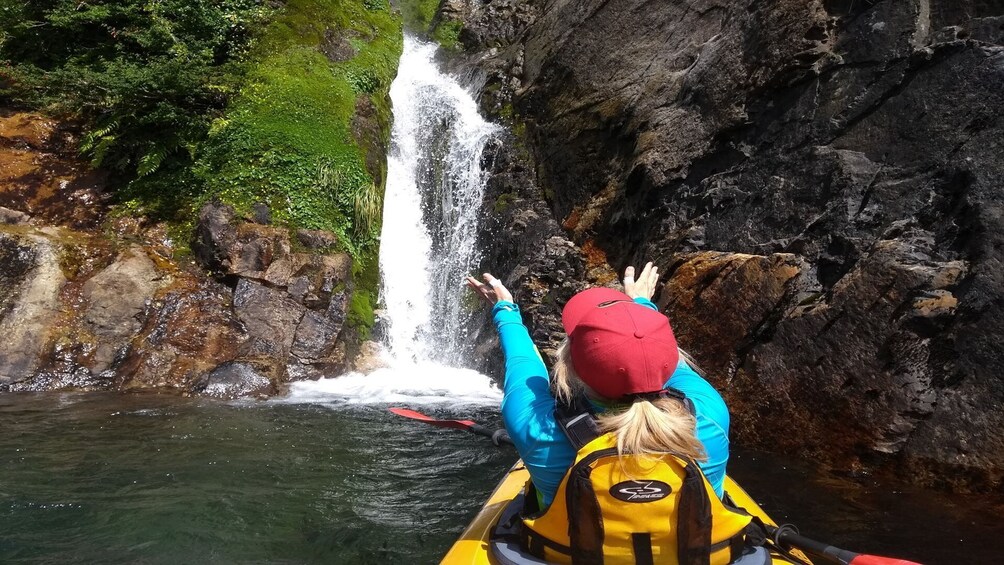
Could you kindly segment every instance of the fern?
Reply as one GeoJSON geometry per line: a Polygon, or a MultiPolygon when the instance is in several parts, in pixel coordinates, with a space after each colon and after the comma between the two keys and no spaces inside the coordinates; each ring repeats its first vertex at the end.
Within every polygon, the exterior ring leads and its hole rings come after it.
{"type": "Polygon", "coordinates": [[[156,171],[162,164],[170,152],[164,147],[155,147],[154,149],[140,157],[136,173],[138,178],[142,178],[156,171]]]}

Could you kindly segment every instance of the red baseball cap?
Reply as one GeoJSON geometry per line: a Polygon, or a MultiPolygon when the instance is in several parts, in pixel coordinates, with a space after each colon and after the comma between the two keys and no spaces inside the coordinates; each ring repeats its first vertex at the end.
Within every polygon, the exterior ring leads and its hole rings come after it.
{"type": "Polygon", "coordinates": [[[565,331],[569,338],[572,365],[583,382],[604,398],[617,399],[627,395],[660,391],[676,367],[679,359],[678,347],[667,317],[656,311],[636,303],[627,294],[608,288],[592,288],[579,293],[572,297],[563,309],[562,320],[565,331]]]}

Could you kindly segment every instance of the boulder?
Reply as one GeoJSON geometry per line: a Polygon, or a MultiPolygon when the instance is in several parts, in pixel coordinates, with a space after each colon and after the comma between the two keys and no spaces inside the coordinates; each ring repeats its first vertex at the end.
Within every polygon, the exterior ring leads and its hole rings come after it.
{"type": "Polygon", "coordinates": [[[250,339],[253,343],[248,351],[258,355],[264,354],[284,358],[290,353],[298,326],[308,310],[290,298],[286,293],[247,279],[240,279],[234,292],[233,305],[235,313],[245,328],[250,339]]]}
{"type": "Polygon", "coordinates": [[[229,206],[211,202],[204,205],[200,211],[193,248],[196,257],[203,266],[224,276],[238,276],[250,278],[260,278],[275,259],[285,256],[290,252],[289,233],[284,229],[258,223],[246,222],[238,220],[233,209],[229,206]]]}
{"type": "Polygon", "coordinates": [[[0,388],[32,377],[40,365],[42,355],[46,348],[51,328],[61,314],[60,292],[67,281],[59,267],[59,256],[56,247],[47,239],[38,235],[18,236],[0,233],[0,335],[4,336],[0,343],[0,388]]]}
{"type": "Polygon", "coordinates": [[[140,247],[131,247],[119,256],[116,261],[84,282],[82,295],[87,304],[83,316],[84,325],[88,332],[96,338],[97,346],[90,368],[93,373],[99,373],[110,368],[117,354],[128,346],[129,341],[143,326],[146,307],[158,289],[166,282],[152,261],[140,247]]]}
{"type": "Polygon", "coordinates": [[[221,399],[231,399],[249,396],[267,396],[275,393],[275,389],[270,380],[258,372],[253,365],[245,362],[226,362],[216,367],[201,380],[193,390],[197,395],[221,399]]]}
{"type": "Polygon", "coordinates": [[[119,388],[130,390],[170,390],[184,392],[193,390],[200,378],[222,363],[235,359],[241,346],[248,338],[231,305],[232,298],[229,289],[219,284],[185,277],[150,304],[150,313],[136,339],[132,341],[116,371],[116,380],[119,388]]]}
{"type": "Polygon", "coordinates": [[[309,249],[325,249],[337,246],[339,240],[335,234],[329,231],[323,230],[318,230],[298,229],[296,233],[297,239],[301,245],[309,249]]]}

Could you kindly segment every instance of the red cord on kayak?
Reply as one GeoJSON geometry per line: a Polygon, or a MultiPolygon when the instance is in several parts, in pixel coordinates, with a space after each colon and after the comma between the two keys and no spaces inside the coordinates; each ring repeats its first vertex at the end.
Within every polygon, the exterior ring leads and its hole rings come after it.
{"type": "Polygon", "coordinates": [[[920,565],[918,563],[906,560],[882,557],[878,556],[861,554],[854,558],[850,563],[850,565],[920,565]]]}

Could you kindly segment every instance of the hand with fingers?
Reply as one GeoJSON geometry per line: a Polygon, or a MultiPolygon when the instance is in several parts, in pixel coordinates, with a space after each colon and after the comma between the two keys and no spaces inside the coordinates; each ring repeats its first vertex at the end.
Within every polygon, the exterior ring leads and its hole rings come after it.
{"type": "Polygon", "coordinates": [[[652,262],[647,262],[636,281],[634,266],[629,266],[626,268],[623,282],[625,293],[633,299],[640,297],[650,300],[654,294],[656,285],[658,281],[658,268],[654,266],[652,262]]]}
{"type": "Polygon", "coordinates": [[[481,283],[471,276],[468,276],[466,280],[468,286],[485,302],[491,307],[500,300],[512,302],[513,296],[500,280],[489,273],[484,273],[483,276],[485,283],[481,283]]]}

